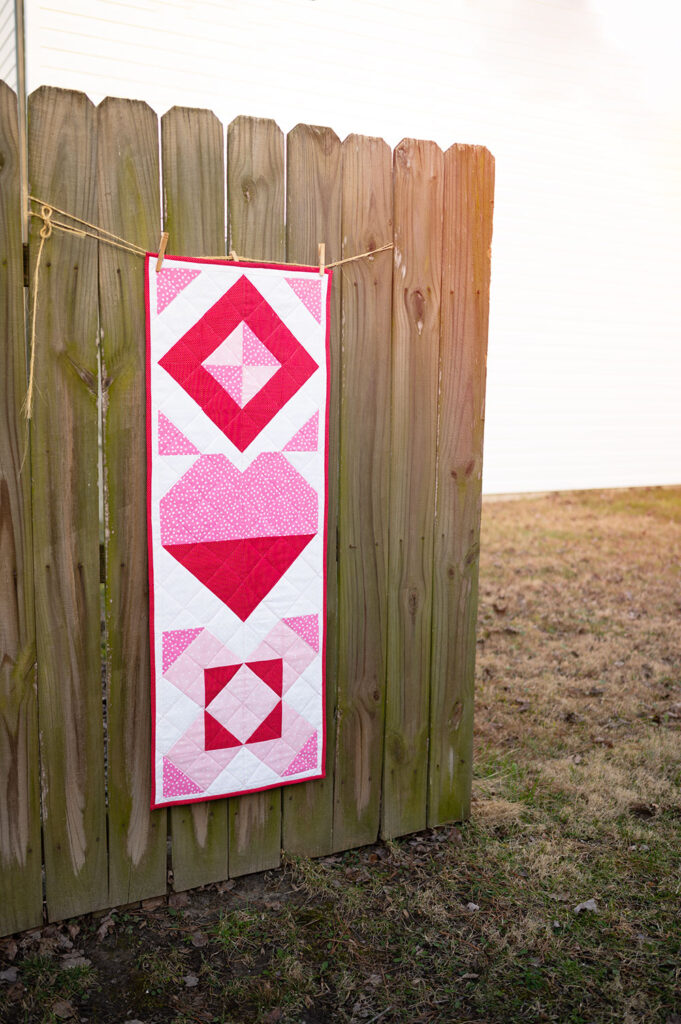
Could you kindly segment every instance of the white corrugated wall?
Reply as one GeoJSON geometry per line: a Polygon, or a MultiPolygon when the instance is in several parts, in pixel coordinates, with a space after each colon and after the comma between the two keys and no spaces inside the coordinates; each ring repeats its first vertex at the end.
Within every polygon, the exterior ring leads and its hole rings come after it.
{"type": "Polygon", "coordinates": [[[0,79],[10,85],[15,91],[17,87],[17,62],[15,5],[14,0],[0,0],[0,79]]]}
{"type": "Polygon", "coordinates": [[[44,83],[85,90],[96,102],[108,94],[144,98],[161,113],[173,104],[211,107],[226,123],[240,113],[274,117],[285,131],[299,121],[331,125],[341,137],[352,131],[381,135],[394,145],[403,136],[486,144],[497,157],[484,488],[489,492],[681,482],[681,289],[679,285],[681,145],[678,134],[681,94],[676,48],[681,20],[676,5],[660,0],[641,5],[628,0],[302,0],[27,0],[27,65],[29,89],[44,83]]]}

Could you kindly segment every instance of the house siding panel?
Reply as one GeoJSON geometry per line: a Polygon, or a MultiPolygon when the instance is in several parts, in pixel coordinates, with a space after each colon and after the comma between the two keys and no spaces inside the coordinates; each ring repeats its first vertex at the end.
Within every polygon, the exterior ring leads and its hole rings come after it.
{"type": "Polygon", "coordinates": [[[45,83],[84,90],[97,102],[108,93],[146,99],[160,114],[174,104],[211,107],[225,123],[241,113],[275,118],[285,132],[298,122],[329,124],[342,136],[354,131],[383,137],[393,146],[404,136],[487,145],[496,157],[497,179],[493,253],[484,487],[489,492],[680,482],[681,416],[677,382],[681,379],[681,294],[676,281],[681,214],[678,192],[681,146],[673,128],[681,111],[681,85],[676,60],[667,60],[669,82],[653,48],[676,38],[673,5],[651,0],[658,16],[626,11],[612,0],[491,0],[484,4],[458,0],[304,0],[83,0],[27,1],[27,51],[29,88],[45,83]]]}

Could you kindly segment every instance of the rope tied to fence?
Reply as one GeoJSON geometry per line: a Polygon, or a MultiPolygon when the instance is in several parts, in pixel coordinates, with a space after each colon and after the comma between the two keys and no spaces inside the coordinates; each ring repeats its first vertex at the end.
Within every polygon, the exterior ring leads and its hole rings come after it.
{"type": "MultiPolygon", "coordinates": [[[[40,218],[43,222],[39,232],[40,242],[33,275],[33,290],[31,312],[30,357],[28,386],[22,409],[27,420],[32,418],[36,345],[35,344],[40,271],[45,241],[51,237],[54,229],[83,238],[89,237],[137,256],[146,257],[148,250],[96,224],[83,219],[44,200],[28,194],[27,217],[40,218]],[[70,224],[52,218],[55,213],[75,223],[70,224]],[[40,206],[40,212],[31,208],[31,202],[40,206]]],[[[373,258],[375,254],[391,249],[395,246],[391,242],[355,255],[320,265],[320,272],[367,258],[373,258]]],[[[256,260],[238,254],[233,248],[226,257],[198,257],[206,259],[223,260],[227,262],[245,262],[269,266],[294,267],[300,264],[265,260],[256,260]]]]}

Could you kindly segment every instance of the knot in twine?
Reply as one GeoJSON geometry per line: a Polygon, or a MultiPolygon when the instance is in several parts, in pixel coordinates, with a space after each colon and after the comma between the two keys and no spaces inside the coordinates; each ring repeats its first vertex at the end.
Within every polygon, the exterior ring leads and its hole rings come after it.
{"type": "Polygon", "coordinates": [[[41,216],[43,220],[43,224],[39,232],[41,239],[47,239],[51,237],[53,228],[51,219],[54,211],[49,205],[41,205],[41,216]]]}

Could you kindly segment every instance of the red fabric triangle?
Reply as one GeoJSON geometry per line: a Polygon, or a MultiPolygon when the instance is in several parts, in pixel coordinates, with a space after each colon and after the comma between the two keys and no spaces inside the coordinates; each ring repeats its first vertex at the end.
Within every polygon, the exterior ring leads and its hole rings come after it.
{"type": "Polygon", "coordinates": [[[248,739],[247,743],[267,741],[281,738],[282,732],[282,703],[280,700],[275,707],[248,739]]]}
{"type": "Polygon", "coordinates": [[[247,667],[253,671],[261,679],[281,698],[283,691],[283,663],[282,659],[273,659],[247,663],[247,667]]]}
{"type": "Polygon", "coordinates": [[[288,569],[315,535],[313,534],[254,538],[196,543],[163,545],[166,550],[220,599],[244,622],[288,569]]]}
{"type": "Polygon", "coordinates": [[[205,693],[205,705],[208,706],[217,695],[229,682],[234,676],[241,666],[238,664],[234,665],[221,666],[204,669],[205,693]]]}
{"type": "Polygon", "coordinates": [[[226,729],[211,715],[204,710],[205,742],[205,750],[212,750],[223,749],[242,745],[241,742],[226,729]]]}

